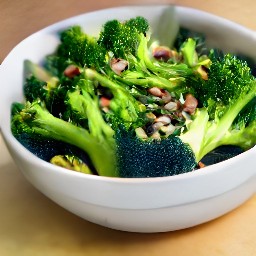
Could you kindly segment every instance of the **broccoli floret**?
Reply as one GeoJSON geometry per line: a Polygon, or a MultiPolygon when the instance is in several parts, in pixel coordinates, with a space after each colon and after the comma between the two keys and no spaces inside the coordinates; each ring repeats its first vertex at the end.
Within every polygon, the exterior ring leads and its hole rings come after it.
{"type": "Polygon", "coordinates": [[[108,126],[99,114],[98,106],[93,98],[88,101],[89,105],[87,104],[83,105],[86,101],[78,97],[77,101],[81,100],[81,108],[83,108],[90,120],[90,129],[88,130],[53,116],[40,102],[27,103],[25,107],[12,119],[12,127],[16,128],[15,120],[19,120],[22,126],[28,126],[30,130],[26,130],[29,134],[40,135],[46,138],[63,142],[78,147],[87,153],[95,169],[99,175],[108,176],[116,176],[117,174],[115,159],[115,144],[113,136],[114,133],[110,126],[108,126]]]}
{"type": "Polygon", "coordinates": [[[84,33],[80,26],[75,26],[63,31],[60,36],[61,43],[58,48],[57,52],[57,56],[62,60],[64,59],[68,61],[76,64],[79,66],[84,67],[84,66],[92,68],[99,70],[106,65],[106,49],[97,43],[97,39],[88,35],[88,34],[84,33]]]}
{"type": "Polygon", "coordinates": [[[32,75],[32,76],[26,79],[23,89],[24,94],[25,98],[29,101],[32,101],[39,98],[45,99],[46,98],[47,90],[45,89],[47,84],[45,81],[42,81],[32,75]]]}
{"type": "Polygon", "coordinates": [[[240,94],[245,90],[248,90],[247,85],[249,81],[254,80],[250,69],[246,62],[241,60],[234,55],[230,54],[226,54],[221,58],[217,58],[213,55],[211,64],[209,70],[208,75],[208,79],[201,86],[200,91],[198,90],[198,97],[202,103],[206,106],[211,105],[212,109],[212,102],[214,102],[214,106],[218,106],[221,104],[224,106],[228,105],[232,99],[240,94]]]}
{"type": "Polygon", "coordinates": [[[149,27],[148,21],[142,17],[136,17],[124,22],[120,22],[119,20],[111,20],[105,23],[99,37],[98,42],[101,46],[112,52],[116,58],[122,58],[126,59],[128,54],[137,55],[137,51],[140,40],[140,34],[146,35],[148,33],[149,27]]]}
{"type": "Polygon", "coordinates": [[[194,169],[196,165],[195,155],[189,146],[182,141],[178,136],[170,136],[167,138],[160,141],[158,140],[142,140],[129,131],[129,132],[123,129],[119,129],[116,133],[117,151],[117,164],[121,177],[137,178],[146,177],[155,177],[170,176],[188,172],[194,169]]]}
{"type": "Polygon", "coordinates": [[[196,114],[192,123],[188,123],[188,131],[181,135],[185,141],[189,143],[192,148],[198,148],[193,150],[196,154],[196,158],[198,161],[209,152],[222,145],[236,145],[246,150],[255,145],[256,140],[255,135],[255,107],[256,85],[256,81],[246,63],[241,61],[233,55],[228,54],[222,59],[213,59],[209,71],[209,79],[201,84],[199,89],[194,90],[198,93],[196,96],[204,107],[198,109],[196,114]],[[198,119],[198,115],[204,117],[205,122],[202,122],[195,126],[194,122],[198,119]],[[195,142],[195,138],[202,138],[202,139],[195,142]]]}

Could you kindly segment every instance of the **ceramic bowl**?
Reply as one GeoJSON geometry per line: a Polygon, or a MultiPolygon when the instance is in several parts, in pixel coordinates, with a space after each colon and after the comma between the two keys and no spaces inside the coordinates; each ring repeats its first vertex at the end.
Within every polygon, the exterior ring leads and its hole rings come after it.
{"type": "Polygon", "coordinates": [[[181,26],[205,33],[209,44],[229,51],[242,53],[256,59],[256,37],[255,32],[222,18],[197,10],[178,6],[156,5],[130,6],[106,9],[80,15],[60,22],[46,28],[30,36],[17,45],[6,58],[0,68],[1,85],[0,106],[1,111],[0,122],[2,135],[12,157],[22,173],[36,188],[52,200],[69,211],[91,222],[111,228],[119,230],[137,232],[162,232],[183,229],[207,222],[224,214],[239,206],[254,194],[256,189],[256,149],[253,148],[238,156],[220,163],[188,173],[170,177],[148,178],[114,178],[94,176],[75,172],[58,167],[39,159],[23,147],[12,135],[10,129],[10,108],[13,101],[23,101],[22,91],[23,75],[23,61],[27,58],[39,64],[45,55],[53,52],[58,42],[58,32],[74,24],[80,24],[89,34],[96,35],[104,22],[111,18],[124,19],[142,15],[148,19],[154,30],[160,31],[162,22],[171,14],[181,26]]]}

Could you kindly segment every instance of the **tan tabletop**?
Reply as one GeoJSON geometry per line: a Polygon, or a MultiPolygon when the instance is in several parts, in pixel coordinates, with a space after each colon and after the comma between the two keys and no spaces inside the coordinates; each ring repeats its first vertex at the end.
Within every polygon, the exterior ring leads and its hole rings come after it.
{"type": "MultiPolygon", "coordinates": [[[[203,225],[184,230],[157,234],[141,234],[122,232],[108,229],[88,222],[68,212],[55,204],[39,192],[21,175],[8,153],[0,136],[0,256],[54,256],[107,255],[111,256],[120,255],[143,255],[202,256],[222,255],[239,256],[256,256],[256,195],[240,207],[222,217],[203,225]]],[[[168,0],[147,1],[125,0],[84,0],[79,1],[71,0],[46,0],[42,1],[32,0],[0,0],[0,62],[4,59],[10,50],[20,41],[32,33],[52,23],[71,16],[85,12],[112,6],[142,3],[174,3],[180,5],[195,7],[232,20],[250,28],[256,30],[256,0],[190,0],[168,0]]]]}

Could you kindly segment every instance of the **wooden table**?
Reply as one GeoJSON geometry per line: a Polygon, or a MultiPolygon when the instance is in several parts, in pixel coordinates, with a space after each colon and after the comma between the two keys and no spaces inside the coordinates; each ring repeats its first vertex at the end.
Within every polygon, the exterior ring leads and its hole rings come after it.
{"type": "MultiPolygon", "coordinates": [[[[111,256],[120,255],[143,255],[202,256],[222,255],[239,256],[256,256],[256,195],[240,207],[222,217],[203,225],[184,230],[157,234],[141,234],[122,232],[109,229],[90,223],[68,212],[55,204],[39,192],[27,182],[17,169],[0,136],[0,255],[7,256],[54,256],[107,255],[111,256]]],[[[20,41],[32,33],[52,23],[71,16],[85,12],[112,6],[142,3],[174,3],[179,5],[195,7],[232,20],[250,28],[256,30],[256,21],[255,17],[256,1],[252,0],[225,1],[217,0],[192,0],[168,1],[124,0],[94,1],[86,0],[82,1],[48,0],[41,1],[31,0],[0,0],[0,62],[4,59],[10,50],[20,41]]]]}

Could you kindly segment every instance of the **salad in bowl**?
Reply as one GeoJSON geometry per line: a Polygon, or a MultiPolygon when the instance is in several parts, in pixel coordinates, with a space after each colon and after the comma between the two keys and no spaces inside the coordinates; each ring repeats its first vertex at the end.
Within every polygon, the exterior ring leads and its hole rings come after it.
{"type": "Polygon", "coordinates": [[[158,6],[133,6],[108,9],[85,14],[60,22],[34,34],[23,41],[8,55],[1,68],[4,90],[1,100],[1,109],[5,111],[1,118],[1,130],[9,151],[25,176],[41,191],[57,203],[78,215],[98,224],[122,230],[145,232],[167,231],[189,227],[217,217],[236,207],[254,193],[254,146],[256,142],[256,92],[255,65],[256,53],[252,51],[255,44],[255,33],[229,21],[197,10],[183,7],[162,5],[158,6]]]}

